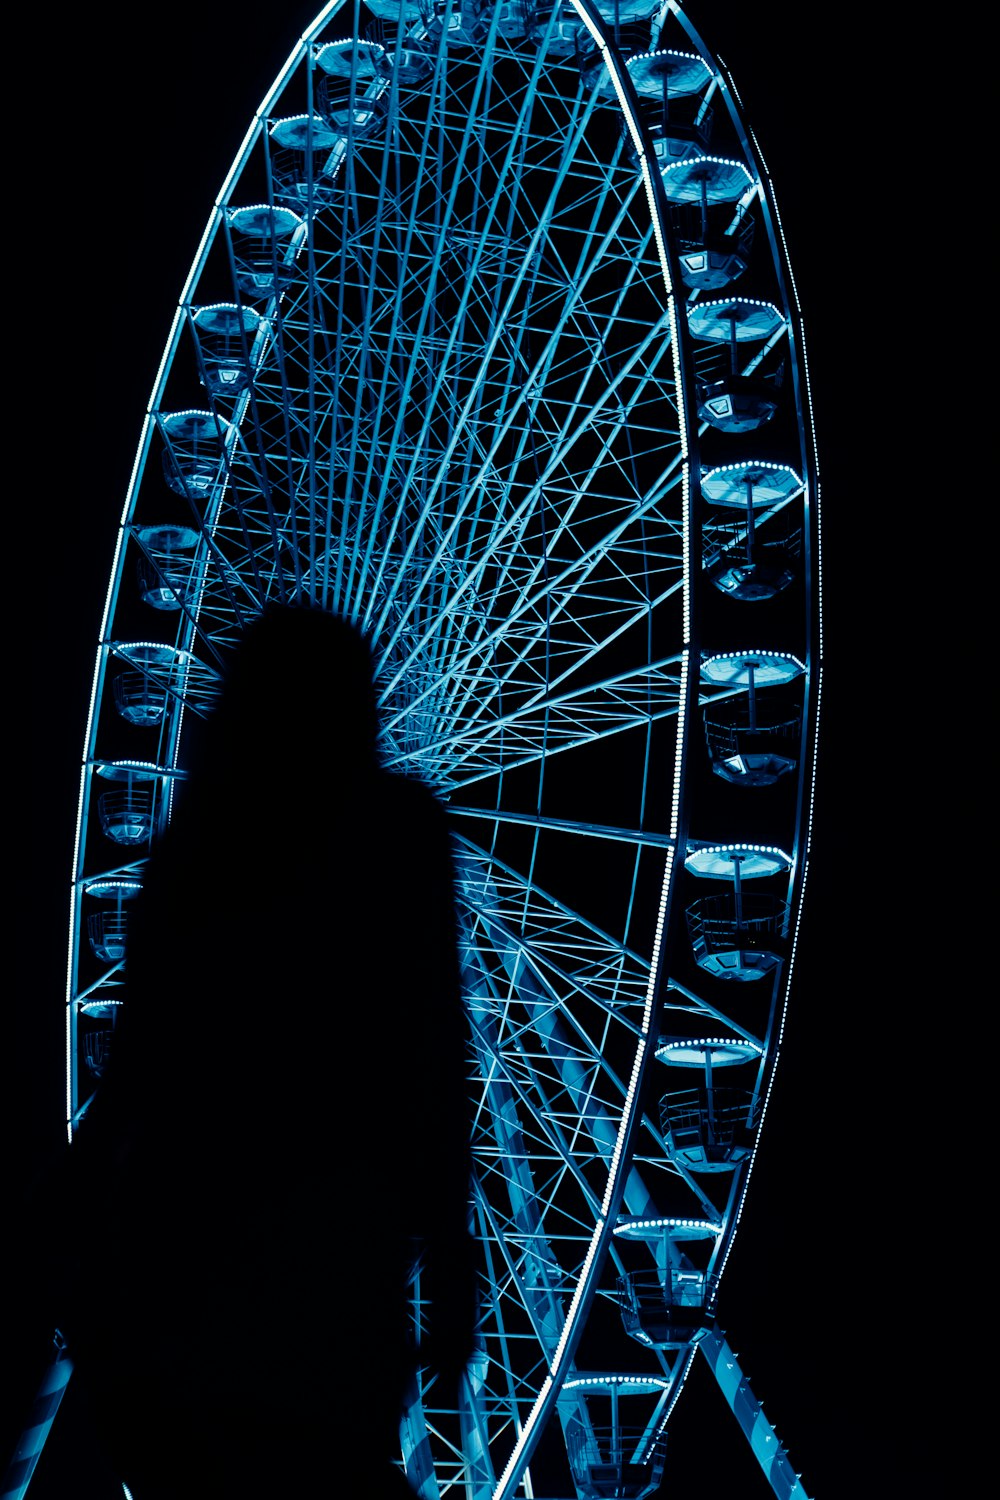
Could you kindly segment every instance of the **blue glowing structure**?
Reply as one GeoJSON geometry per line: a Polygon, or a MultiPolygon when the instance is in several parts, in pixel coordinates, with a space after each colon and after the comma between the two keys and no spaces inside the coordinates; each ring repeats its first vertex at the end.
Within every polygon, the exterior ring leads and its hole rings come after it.
{"type": "MultiPolygon", "coordinates": [[[[139,442],[102,624],[86,738],[70,940],[67,1112],[71,1133],[94,1093],[112,1038],[127,956],[128,904],[186,761],[185,728],[209,709],[226,654],[265,598],[309,598],[363,623],[377,654],[385,764],[425,777],[451,806],[457,856],[465,984],[475,1046],[474,1220],[482,1255],[480,1344],[455,1411],[422,1383],[402,1425],[401,1461],[421,1497],[645,1496],[664,1475],[666,1428],[699,1345],[731,1371],[714,1315],[779,1051],[804,887],[819,695],[818,490],[800,326],[769,182],[727,76],[676,5],[639,0],[334,0],[296,46],[255,117],[211,213],[177,309],[139,442]]],[[[765,1433],[758,1455],[778,1495],[803,1490],[765,1433]]],[[[738,1385],[744,1431],[757,1430],[744,1385],[738,1385]]]]}

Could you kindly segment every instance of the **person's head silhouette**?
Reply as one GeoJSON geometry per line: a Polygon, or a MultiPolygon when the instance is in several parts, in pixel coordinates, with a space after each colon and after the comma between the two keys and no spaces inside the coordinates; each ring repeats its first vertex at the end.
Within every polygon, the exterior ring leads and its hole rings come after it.
{"type": "Polygon", "coordinates": [[[193,790],[180,793],[179,804],[204,798],[215,804],[215,815],[225,820],[225,808],[235,808],[234,798],[247,798],[246,811],[280,795],[290,782],[320,784],[329,789],[331,775],[345,792],[354,779],[377,769],[377,711],[372,652],[362,632],[346,620],[317,607],[271,603],[249,622],[226,662],[219,695],[209,717],[190,735],[193,746],[188,770],[193,790]]]}

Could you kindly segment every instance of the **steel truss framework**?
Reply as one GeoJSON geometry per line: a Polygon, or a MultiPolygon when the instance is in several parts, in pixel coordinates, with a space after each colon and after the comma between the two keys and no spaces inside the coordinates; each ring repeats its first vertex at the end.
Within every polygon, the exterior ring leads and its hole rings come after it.
{"type": "MultiPolygon", "coordinates": [[[[209,711],[226,654],[266,598],[310,598],[363,624],[377,651],[384,763],[427,779],[453,810],[475,1113],[473,1222],[481,1249],[480,1342],[457,1411],[439,1407],[432,1379],[421,1382],[402,1428],[401,1461],[422,1497],[648,1494],[662,1475],[666,1426],[715,1307],[778,1054],[803,889],[818,690],[816,477],[805,390],[802,337],[767,177],[726,76],[676,6],[632,0],[336,2],[317,18],[262,104],[214,207],[181,298],[143,429],[108,593],[86,740],[70,945],[68,1111],[71,1132],[97,1086],[112,1034],[126,958],[128,904],[185,762],[185,724],[209,711]]],[[[779,1494],[794,1491],[779,1462],[770,1478],[779,1494]]]]}

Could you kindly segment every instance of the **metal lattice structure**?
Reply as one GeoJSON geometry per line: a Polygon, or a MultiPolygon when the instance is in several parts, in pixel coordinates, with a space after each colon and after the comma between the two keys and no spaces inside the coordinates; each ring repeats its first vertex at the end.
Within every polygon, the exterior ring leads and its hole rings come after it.
{"type": "MultiPolygon", "coordinates": [[[[228,652],[267,599],[310,599],[361,623],[376,651],[385,765],[423,777],[449,805],[454,829],[475,1112],[473,1221],[482,1256],[480,1341],[457,1410],[438,1407],[432,1380],[422,1384],[402,1426],[401,1461],[420,1496],[640,1496],[664,1473],[666,1430],[699,1341],[710,1328],[777,1060],[803,891],[819,683],[816,478],[799,321],[768,181],[727,76],[676,5],[637,0],[335,1],[313,23],[261,105],[212,211],[178,307],[141,436],[99,643],[83,776],[70,950],[68,1108],[71,1130],[91,1099],[112,1041],[127,956],[128,906],[186,760],[186,725],[208,711],[228,652]]],[[[780,1495],[795,1489],[779,1463],[769,1477],[780,1495]]]]}

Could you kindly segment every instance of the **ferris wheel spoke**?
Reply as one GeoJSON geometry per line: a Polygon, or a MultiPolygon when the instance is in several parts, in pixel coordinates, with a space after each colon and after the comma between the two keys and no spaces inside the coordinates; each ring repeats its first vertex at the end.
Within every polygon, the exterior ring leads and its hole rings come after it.
{"type": "MultiPolygon", "coordinates": [[[[518,467],[527,460],[537,475],[537,448],[543,445],[561,458],[575,440],[570,431],[573,418],[585,404],[585,394],[598,374],[605,376],[600,400],[625,410],[616,387],[617,377],[609,368],[608,337],[612,331],[619,331],[623,320],[617,315],[636,278],[640,277],[650,235],[639,235],[614,308],[602,312],[600,298],[592,311],[585,296],[591,277],[596,277],[609,250],[621,251],[620,223],[626,218],[625,210],[596,246],[588,244],[591,259],[572,277],[563,271],[552,282],[561,292],[563,304],[545,343],[535,351],[533,365],[526,370],[523,403],[527,418],[521,422],[521,433],[508,468],[512,481],[518,478],[518,467]],[[561,389],[568,381],[573,383],[569,389],[561,389]],[[605,328],[597,328],[598,316],[605,328]]],[[[549,240],[544,251],[554,259],[559,259],[557,250],[549,240]]],[[[515,406],[510,417],[520,417],[519,406],[515,406]]]]}
{"type": "Polygon", "coordinates": [[[537,946],[537,952],[565,953],[570,971],[590,975],[593,986],[609,978],[616,993],[623,990],[623,1007],[643,1006],[649,969],[648,962],[554,896],[541,890],[498,856],[486,852],[466,837],[457,836],[459,895],[465,906],[480,920],[508,921],[519,934],[519,941],[537,946]]]}
{"type": "MultiPolygon", "coordinates": [[[[609,1070],[594,1040],[580,1032],[579,1023],[568,1029],[557,1024],[557,1007],[546,993],[545,986],[518,975],[514,996],[489,1000],[479,991],[471,1004],[481,1022],[487,1015],[496,1029],[497,1069],[523,1094],[522,1101],[541,1136],[547,1136],[559,1120],[598,1119],[593,1093],[598,1074],[609,1083],[608,1091],[624,1099],[625,1091],[609,1070]],[[526,1051],[534,1027],[541,1027],[541,1050],[526,1051]],[[555,1112],[549,1090],[560,1091],[559,1109],[555,1112]],[[570,1031],[578,1032],[574,1041],[570,1031]]],[[[600,1159],[608,1144],[603,1120],[591,1146],[566,1147],[561,1124],[557,1131],[566,1162],[575,1171],[578,1165],[600,1159]]]]}
{"type": "MultiPolygon", "coordinates": [[[[530,1288],[529,1309],[539,1335],[539,1311],[543,1300],[551,1315],[550,1337],[558,1337],[564,1325],[564,1311],[550,1299],[575,1281],[593,1218],[588,1200],[580,1192],[576,1176],[556,1155],[548,1162],[545,1142],[537,1138],[535,1132],[509,1122],[490,1143],[473,1137],[475,1178],[481,1192],[489,1198],[493,1216],[518,1273],[507,1290],[530,1288]],[[566,1200],[555,1207],[559,1194],[566,1194],[566,1200]],[[525,1276],[523,1267],[530,1262],[530,1273],[525,1276]]],[[[487,1099],[491,1111],[515,1108],[502,1087],[487,1099]]]]}
{"type": "MultiPolygon", "coordinates": [[[[485,473],[493,474],[493,463],[514,422],[521,421],[521,431],[516,440],[515,457],[518,462],[537,427],[537,413],[543,397],[545,371],[552,366],[562,336],[584,289],[582,283],[549,276],[546,283],[550,289],[548,298],[529,295],[528,305],[517,314],[514,330],[505,334],[504,342],[508,350],[508,377],[493,419],[494,435],[491,447],[485,456],[485,464],[473,483],[475,492],[485,473]],[[544,309],[546,300],[558,306],[558,314],[543,346],[533,354],[533,363],[521,352],[530,313],[537,314],[544,309]],[[510,377],[518,367],[522,377],[521,387],[517,388],[510,377]],[[516,395],[513,405],[507,403],[516,395]]],[[[529,287],[533,290],[543,279],[541,258],[534,249],[536,239],[529,243],[528,258],[534,255],[534,265],[529,287]]],[[[627,211],[624,205],[605,238],[609,241],[627,211]]],[[[512,320],[513,309],[507,308],[507,317],[497,320],[501,330],[512,320]]]]}
{"type": "MultiPolygon", "coordinates": [[[[486,617],[502,615],[507,602],[504,592],[521,601],[519,612],[535,608],[548,596],[544,586],[534,598],[531,593],[538,577],[545,579],[565,535],[572,539],[571,551],[575,553],[579,545],[573,536],[573,523],[598,471],[606,464],[613,447],[627,428],[628,419],[646,385],[653,385],[656,360],[647,366],[627,411],[617,399],[617,389],[654,344],[659,344],[657,360],[669,352],[669,340],[664,340],[665,321],[648,334],[582,416],[582,404],[577,398],[569,406],[565,425],[553,440],[555,445],[545,468],[533,479],[525,497],[512,519],[504,521],[480,555],[478,567],[468,578],[460,593],[492,565],[497,573],[486,617]],[[511,566],[520,560],[520,551],[508,543],[516,538],[515,525],[533,517],[547,488],[555,485],[563,458],[588,429],[595,428],[606,404],[612,405],[605,430],[596,434],[597,452],[589,455],[585,471],[577,475],[563,472],[561,486],[566,488],[569,501],[564,514],[556,520],[542,556],[530,563],[526,576],[516,575],[511,586],[511,566]],[[576,428],[568,429],[575,415],[576,428]]],[[[624,530],[642,510],[642,496],[631,498],[626,506],[609,494],[602,499],[608,509],[614,505],[620,516],[618,526],[624,530]]],[[[590,546],[591,560],[613,556],[614,530],[590,546]]],[[[663,447],[662,425],[650,431],[658,449],[663,447]]],[[[586,531],[593,532],[594,516],[590,513],[580,519],[586,531]]],[[[458,516],[442,540],[448,542],[459,521],[458,516]]],[[[669,394],[657,387],[660,400],[670,400],[669,394]]],[[[630,446],[627,455],[630,464],[633,454],[630,446]]],[[[401,630],[405,615],[395,630],[401,630]]]]}
{"type": "MultiPolygon", "coordinates": [[[[487,353],[492,353],[492,348],[495,343],[496,335],[487,343],[487,353]]],[[[526,256],[526,264],[531,263],[531,255],[526,256]]],[[[534,242],[537,242],[538,236],[539,231],[535,231],[534,242]]],[[[448,456],[451,456],[445,451],[445,457],[444,462],[447,462],[448,456]]]]}
{"type": "MultiPolygon", "coordinates": [[[[539,1386],[564,1335],[568,1292],[579,1269],[588,1235],[583,1224],[573,1242],[577,1247],[574,1270],[569,1278],[554,1257],[545,1234],[530,1226],[537,1222],[533,1197],[512,1193],[515,1219],[509,1227],[497,1216],[491,1196],[477,1180],[475,1192],[482,1240],[486,1249],[489,1274],[489,1303],[481,1311],[480,1344],[486,1358],[485,1368],[480,1364],[479,1404],[488,1430],[491,1421],[503,1432],[521,1429],[535,1402],[539,1386]]],[[[561,1406],[561,1421],[575,1421],[582,1430],[589,1430],[591,1419],[584,1399],[572,1394],[561,1406]]]]}
{"type": "MultiPolygon", "coordinates": [[[[610,225],[604,230],[595,219],[584,236],[579,265],[572,276],[566,272],[551,233],[542,239],[536,232],[528,243],[527,262],[535,261],[530,286],[543,288],[517,312],[513,331],[506,331],[515,309],[508,307],[499,322],[502,338],[520,364],[523,384],[510,408],[501,403],[494,417],[497,437],[505,440],[516,421],[520,425],[511,468],[516,468],[526,449],[532,447],[534,433],[544,433],[547,442],[565,430],[566,418],[558,419],[545,391],[550,375],[576,376],[578,386],[591,378],[596,363],[592,356],[592,340],[582,336],[581,329],[594,321],[586,300],[590,280],[623,243],[622,225],[628,220],[632,202],[630,195],[622,202],[610,225]],[[535,342],[522,354],[530,319],[549,310],[553,311],[542,330],[532,327],[534,335],[541,333],[541,342],[535,342]],[[548,258],[557,263],[559,274],[545,266],[548,258]],[[546,429],[539,421],[539,413],[550,415],[546,429]]],[[[618,301],[622,299],[638,271],[648,243],[648,234],[636,228],[631,260],[618,301]]],[[[501,446],[495,439],[490,456],[501,446]]],[[[603,206],[603,198],[597,197],[598,207],[603,206]]],[[[508,388],[505,397],[515,394],[508,388]]]]}
{"type": "Polygon", "coordinates": [[[428,570],[426,574],[425,572],[425,576],[429,576],[430,572],[430,570],[428,570]]]}
{"type": "MultiPolygon", "coordinates": [[[[601,567],[614,576],[616,551],[620,550],[625,557],[645,546],[644,571],[653,585],[661,573],[674,581],[646,600],[633,580],[626,585],[626,594],[634,594],[643,602],[633,618],[642,619],[647,609],[660,603],[678,588],[681,559],[679,528],[673,519],[661,518],[657,510],[677,479],[671,477],[649,500],[635,505],[618,520],[616,529],[605,531],[572,566],[564,568],[555,578],[550,578],[532,596],[526,579],[518,579],[521,588],[511,589],[510,612],[506,619],[501,608],[493,612],[502,622],[476,641],[475,654],[460,656],[458,666],[467,666],[517,629],[527,636],[527,643],[513,662],[519,666],[532,645],[546,642],[554,609],[550,597],[558,593],[560,613],[567,609],[572,616],[575,598],[582,596],[583,581],[601,567]],[[647,531],[652,524],[662,525],[669,547],[658,554],[647,531]],[[532,631],[531,618],[537,618],[540,622],[532,631]]],[[[465,596],[478,591],[493,559],[493,551],[482,557],[475,570],[468,575],[448,603],[447,611],[452,612],[465,596]]],[[[599,595],[596,608],[599,618],[607,613],[607,595],[599,595]]],[[[531,566],[531,577],[538,577],[541,566],[531,566]]],[[[618,633],[612,630],[601,639],[603,644],[618,633]]],[[[418,647],[414,647],[405,662],[414,661],[418,647]]],[[[466,705],[459,701],[456,712],[466,705]]],[[[511,548],[510,555],[516,557],[515,549],[511,548]]],[[[627,607],[627,598],[619,607],[627,607]]]]}
{"type": "MultiPolygon", "coordinates": [[[[488,1342],[500,1328],[510,1330],[512,1319],[500,1316],[501,1309],[516,1310],[519,1330],[531,1333],[535,1346],[524,1350],[519,1363],[551,1357],[565,1324],[565,1310],[562,1299],[566,1279],[565,1260],[575,1242],[586,1240],[587,1224],[583,1202],[577,1220],[562,1207],[555,1213],[540,1184],[546,1156],[536,1156],[536,1143],[526,1134],[509,1087],[496,1078],[487,1101],[487,1111],[482,1113],[483,1133],[473,1132],[474,1189],[479,1211],[488,1228],[489,1239],[504,1264],[504,1279],[494,1281],[499,1305],[493,1310],[497,1325],[491,1325],[486,1314],[480,1321],[481,1337],[488,1342]]],[[[579,1249],[571,1251],[570,1259],[579,1259],[579,1249]]]]}
{"type": "MultiPolygon", "coordinates": [[[[602,1162],[606,1170],[614,1147],[625,1089],[619,1080],[613,1080],[610,1109],[595,1092],[596,1080],[609,1072],[605,1055],[608,1043],[606,1031],[597,1044],[581,1029],[575,1043],[567,1034],[562,1021],[573,1018],[565,1002],[551,1004],[551,994],[531,970],[519,966],[515,980],[519,1001],[527,1007],[528,1017],[512,1034],[507,1003],[494,1000],[499,1026],[489,1077],[498,1069],[495,1050],[502,1047],[506,1056],[514,1046],[517,1055],[511,1067],[526,1066],[528,1070],[527,1108],[539,1087],[539,1069],[552,1078],[552,1085],[563,1102],[559,1115],[563,1131],[569,1133],[571,1159],[582,1164],[602,1162]],[[529,1056],[524,1055],[524,1042],[530,1037],[535,1040],[529,1056]],[[585,1140],[588,1144],[582,1158],[578,1156],[585,1140]]],[[[633,1164],[627,1175],[624,1198],[630,1212],[640,1215],[649,1212],[653,1198],[638,1164],[633,1164]]],[[[502,933],[506,968],[512,967],[509,934],[502,933]]],[[[550,1115],[557,1099],[548,1093],[542,1105],[550,1115]]],[[[482,996],[481,987],[471,1005],[476,1011],[482,996]]]]}
{"type": "MultiPolygon", "coordinates": [[[[394,390],[396,404],[378,501],[384,501],[386,476],[396,458],[410,404],[410,395],[419,370],[425,366],[421,345],[429,324],[436,288],[442,273],[446,237],[455,222],[457,194],[463,182],[466,157],[475,142],[479,108],[490,77],[489,52],[483,49],[459,141],[448,163],[452,178],[444,201],[435,195],[434,240],[429,259],[421,255],[420,275],[415,284],[420,294],[415,330],[404,355],[406,365],[402,386],[394,390]]],[[[407,229],[407,241],[398,278],[389,349],[383,367],[388,372],[396,337],[404,321],[402,311],[410,255],[417,240],[417,217],[411,214],[407,229]]],[[[424,171],[434,138],[446,139],[437,132],[434,117],[430,113],[420,142],[418,171],[414,193],[415,202],[420,200],[424,171]]],[[[388,527],[383,558],[377,563],[369,581],[365,576],[358,582],[367,584],[374,598],[383,586],[384,556],[391,555],[399,528],[398,511],[388,527]]],[[[445,356],[432,392],[424,401],[427,412],[432,411],[448,367],[445,356]]],[[[423,443],[418,437],[408,463],[404,486],[412,482],[423,443]]],[[[376,429],[381,428],[388,392],[384,380],[380,389],[375,416],[376,429]]],[[[370,457],[363,483],[366,490],[373,482],[373,465],[370,457]]],[[[449,336],[447,347],[449,355],[458,333],[458,324],[449,336]]],[[[441,163],[436,162],[433,175],[438,182],[441,163]]],[[[407,543],[404,556],[408,557],[411,544],[407,543]]],[[[468,298],[468,288],[462,298],[462,306],[468,298]]]]}
{"type": "MultiPolygon", "coordinates": [[[[631,731],[646,730],[653,724],[676,715],[682,659],[676,656],[605,679],[581,684],[567,692],[540,697],[535,679],[520,689],[528,694],[526,702],[508,713],[467,729],[459,718],[460,730],[387,755],[387,764],[433,768],[433,774],[455,791],[496,774],[501,764],[508,770],[566,750],[578,749],[631,731]]],[[[431,701],[432,687],[427,694],[401,709],[386,722],[386,740],[391,745],[408,712],[431,701]]]]}
{"type": "MultiPolygon", "coordinates": [[[[586,120],[576,124],[567,136],[546,207],[537,216],[536,223],[500,316],[491,330],[486,330],[471,391],[444,447],[435,481],[427,502],[428,511],[436,502],[436,487],[450,462],[471,411],[475,409],[480,386],[485,378],[496,349],[502,338],[506,319],[533,263],[537,245],[543,241],[556,196],[563,184],[586,120]]],[[[459,303],[459,318],[463,318],[474,282],[472,278],[483,253],[494,210],[489,211],[484,229],[477,232],[477,243],[472,265],[467,269],[465,287],[459,303]]],[[[439,395],[449,368],[448,363],[461,321],[450,335],[430,400],[431,408],[439,395]]],[[[512,140],[499,175],[497,195],[503,190],[515,154],[516,136],[512,140]]],[[[381,631],[385,616],[372,622],[376,633],[381,631]]],[[[527,108],[530,92],[526,90],[523,110],[527,108]]],[[[377,589],[381,580],[376,576],[373,587],[377,589]]],[[[416,454],[411,462],[411,471],[416,462],[416,454]]],[[[419,522],[413,536],[419,535],[419,522]]]]}
{"type": "Polygon", "coordinates": [[[607,1071],[597,1047],[585,1036],[582,1043],[571,1040],[541,985],[522,973],[516,978],[518,1019],[513,1018],[510,999],[502,999],[490,983],[486,993],[478,989],[471,1004],[476,1034],[490,1068],[484,1073],[492,1090],[494,1079],[517,1096],[509,1102],[527,1112],[520,1116],[538,1142],[548,1140],[548,1148],[576,1178],[584,1198],[595,1208],[600,1202],[583,1175],[583,1166],[607,1159],[613,1140],[613,1126],[609,1132],[610,1115],[595,1097],[595,1079],[600,1072],[607,1071]],[[533,1033],[540,1025],[543,1050],[533,1045],[533,1033]],[[591,1144],[582,1144],[580,1126],[586,1126],[591,1144]]]}
{"type": "Polygon", "coordinates": [[[120,961],[106,968],[90,985],[81,988],[75,997],[78,1004],[84,1004],[95,996],[104,992],[115,975],[123,973],[124,965],[120,961]]]}
{"type": "Polygon", "coordinates": [[[689,1015],[704,1016],[733,1030],[737,1035],[759,1050],[762,1056],[764,1051],[764,1040],[732,1013],[732,1007],[724,1010],[672,980],[669,984],[663,1006],[668,1013],[673,1010],[689,1015]],[[683,995],[684,1003],[671,997],[683,995]]]}
{"type": "MultiPolygon", "coordinates": [[[[609,648],[633,626],[644,624],[649,614],[680,589],[680,576],[674,577],[651,598],[643,599],[639,591],[629,586],[626,593],[637,595],[633,602],[597,591],[595,580],[593,600],[583,592],[583,579],[598,574],[615,539],[606,537],[593,545],[580,563],[551,580],[529,600],[515,606],[475,647],[460,654],[447,675],[439,677],[410,700],[411,711],[434,692],[436,713],[476,722],[517,673],[528,673],[533,691],[546,685],[556,686],[609,648]],[[576,624],[574,613],[578,596],[586,603],[588,614],[605,623],[601,635],[586,630],[587,615],[573,634],[564,639],[556,636],[557,654],[553,659],[551,632],[554,618],[570,629],[576,624]],[[512,644],[502,671],[498,667],[497,648],[512,644]],[[442,690],[450,680],[454,690],[451,700],[444,699],[442,690]],[[609,621],[610,604],[616,605],[619,624],[609,621]],[[487,684],[483,683],[481,663],[490,663],[487,684]]],[[[465,581],[448,606],[452,609],[459,595],[474,597],[473,585],[486,565],[465,581]]],[[[383,701],[387,700],[400,675],[399,670],[383,687],[383,701]]],[[[634,515],[621,523],[622,532],[635,523],[634,515]]],[[[416,647],[408,657],[411,663],[417,659],[416,647]]],[[[664,570],[670,579],[673,566],[664,570]]]]}
{"type": "Polygon", "coordinates": [[[546,818],[538,814],[528,814],[471,807],[459,807],[453,802],[448,803],[449,814],[497,823],[509,823],[622,842],[653,848],[673,848],[673,840],[667,835],[660,833],[626,829],[562,819],[546,818]]]}
{"type": "Polygon", "coordinates": [[[269,347],[270,359],[258,367],[249,405],[250,424],[244,424],[244,436],[252,439],[261,496],[265,504],[267,536],[273,550],[276,576],[283,583],[284,567],[292,563],[296,591],[302,588],[304,578],[315,574],[317,549],[315,496],[311,491],[316,470],[309,457],[317,447],[318,430],[328,416],[328,404],[317,404],[318,388],[312,338],[300,351],[295,344],[293,327],[281,303],[274,310],[275,335],[269,347]],[[275,493],[286,495],[284,527],[279,523],[274,498],[275,493]],[[299,412],[299,393],[305,394],[305,411],[299,412]]]}
{"type": "Polygon", "coordinates": [[[519,1047],[521,1030],[528,1029],[539,1046],[534,1065],[550,1072],[575,1114],[592,1109],[597,1080],[602,1081],[599,1107],[611,1120],[619,1120],[628,1092],[616,1064],[624,1071],[640,1031],[641,1009],[648,983],[648,968],[618,945],[575,916],[569,920],[556,903],[494,861],[490,882],[494,897],[472,902],[470,926],[476,963],[491,975],[496,995],[509,997],[494,1007],[501,1021],[503,1037],[519,1047]]]}
{"type": "Polygon", "coordinates": [[[216,667],[210,666],[190,652],[150,641],[110,640],[105,643],[110,659],[135,674],[137,681],[149,686],[157,697],[149,711],[159,720],[161,695],[164,713],[168,700],[202,718],[209,712],[216,701],[222,676],[216,667]]]}
{"type": "Polygon", "coordinates": [[[506,1118],[530,1119],[536,1147],[541,1141],[553,1161],[561,1162],[565,1170],[572,1174],[583,1201],[592,1211],[599,1208],[599,1201],[583,1173],[579,1155],[567,1145],[554,1108],[537,1070],[520,1055],[509,1060],[509,1047],[501,1048],[500,1025],[495,1016],[496,1004],[481,1003],[482,997],[477,995],[470,1007],[476,1043],[482,1054],[481,1066],[488,1083],[477,1106],[477,1117],[485,1117],[484,1111],[492,1114],[501,1103],[506,1118]]]}
{"type": "MultiPolygon", "coordinates": [[[[555,1069],[547,1057],[524,1054],[524,1045],[504,1035],[497,1015],[476,997],[471,1004],[475,1033],[489,1081],[476,1115],[491,1120],[499,1111],[506,1123],[498,1157],[474,1131],[474,1155],[486,1186],[495,1172],[506,1182],[516,1161],[518,1205],[524,1193],[535,1202],[550,1204],[541,1217],[560,1226],[556,1237],[560,1242],[568,1232],[573,1243],[590,1238],[586,1233],[600,1202],[600,1190],[614,1143],[615,1123],[593,1096],[593,1081],[600,1064],[591,1063],[589,1083],[585,1071],[571,1056],[568,1044],[555,1069]],[[573,1178],[577,1208],[573,1210],[568,1178],[573,1178]]],[[[641,1202],[648,1204],[649,1194],[641,1191],[641,1202]]],[[[564,1255],[560,1254],[560,1264],[567,1265],[564,1255]]]]}
{"type": "MultiPolygon", "coordinates": [[[[448,683],[439,679],[436,685],[438,715],[463,724],[469,733],[486,733],[487,712],[511,692],[529,695],[521,713],[546,707],[538,694],[559,686],[615,648],[636,627],[644,629],[650,613],[678,591],[681,580],[675,580],[645,604],[638,604],[630,610],[620,609],[617,626],[608,617],[610,611],[595,610],[598,617],[607,620],[604,634],[598,639],[579,630],[566,640],[556,636],[556,652],[550,654],[549,632],[533,629],[529,619],[519,635],[520,621],[508,622],[492,633],[485,644],[490,648],[488,655],[482,648],[474,658],[462,657],[448,677],[455,690],[450,700],[444,699],[441,691],[448,683]],[[478,670],[480,659],[489,663],[489,671],[481,676],[478,670]],[[498,654],[501,647],[513,646],[502,658],[498,654]]],[[[572,608],[569,580],[559,580],[565,585],[561,598],[572,608]]],[[[432,689],[428,688],[412,702],[417,707],[432,689]]],[[[569,611],[559,610],[557,618],[564,622],[569,611]]],[[[555,595],[557,586],[554,582],[548,592],[555,595]]]]}

